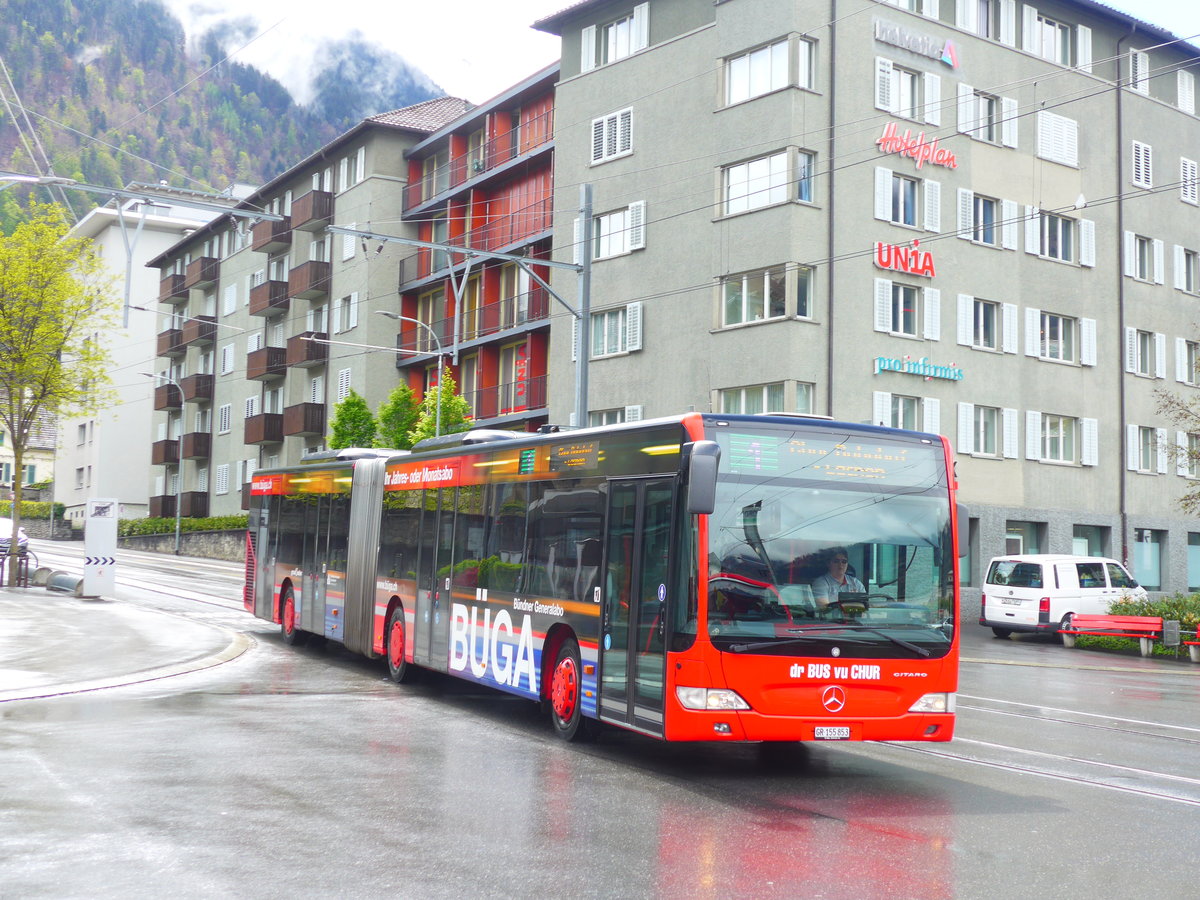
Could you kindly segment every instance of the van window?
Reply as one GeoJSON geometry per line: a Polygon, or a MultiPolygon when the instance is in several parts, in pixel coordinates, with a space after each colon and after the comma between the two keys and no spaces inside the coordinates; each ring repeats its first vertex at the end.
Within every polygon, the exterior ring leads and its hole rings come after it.
{"type": "Polygon", "coordinates": [[[1076,563],[1079,588],[1105,588],[1104,564],[1100,562],[1076,563]]]}
{"type": "Polygon", "coordinates": [[[1111,586],[1115,588],[1135,588],[1139,586],[1137,581],[1128,575],[1128,573],[1119,565],[1112,563],[1107,564],[1109,578],[1111,586]]]}
{"type": "Polygon", "coordinates": [[[1039,563],[1018,562],[1010,560],[998,560],[993,562],[988,574],[987,583],[1016,587],[1043,588],[1042,567],[1039,563]]]}

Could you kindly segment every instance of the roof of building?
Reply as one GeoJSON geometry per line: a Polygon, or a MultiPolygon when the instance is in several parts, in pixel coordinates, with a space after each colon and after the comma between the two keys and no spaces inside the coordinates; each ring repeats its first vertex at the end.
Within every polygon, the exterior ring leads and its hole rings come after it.
{"type": "Polygon", "coordinates": [[[472,106],[469,102],[461,98],[447,96],[369,117],[365,121],[413,130],[433,132],[470,110],[472,106]]]}

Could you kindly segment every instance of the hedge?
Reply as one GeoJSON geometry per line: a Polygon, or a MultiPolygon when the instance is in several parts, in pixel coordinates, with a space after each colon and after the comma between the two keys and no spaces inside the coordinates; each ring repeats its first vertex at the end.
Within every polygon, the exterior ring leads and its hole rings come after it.
{"type": "MultiPolygon", "coordinates": [[[[21,520],[38,519],[49,519],[54,518],[59,520],[63,518],[65,508],[64,504],[39,501],[21,501],[21,520]]],[[[0,501],[0,517],[12,518],[12,500],[0,501]]]]}
{"type": "MultiPolygon", "coordinates": [[[[122,519],[118,520],[118,535],[122,537],[138,535],[174,534],[177,520],[173,517],[122,519]]],[[[237,515],[201,518],[182,518],[178,520],[181,532],[244,530],[248,527],[248,518],[246,514],[237,515]]]]}

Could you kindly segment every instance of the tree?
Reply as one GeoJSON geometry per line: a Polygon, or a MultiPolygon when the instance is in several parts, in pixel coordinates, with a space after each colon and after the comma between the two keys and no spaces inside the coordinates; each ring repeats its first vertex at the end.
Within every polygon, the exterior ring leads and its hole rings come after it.
{"type": "Polygon", "coordinates": [[[377,415],[377,432],[375,443],[377,447],[400,449],[412,449],[409,435],[415,428],[418,420],[419,406],[412,389],[406,383],[400,383],[389,395],[379,409],[377,415]]]}
{"type": "MultiPolygon", "coordinates": [[[[11,437],[14,463],[12,530],[19,528],[25,450],[40,420],[54,420],[67,413],[92,411],[107,402],[110,364],[106,346],[94,338],[116,323],[118,298],[91,241],[70,235],[68,220],[59,206],[34,203],[26,220],[18,224],[10,236],[0,236],[0,421],[11,437]]],[[[9,550],[9,584],[15,584],[18,542],[12,539],[9,550]]]]}
{"type": "Polygon", "coordinates": [[[331,449],[340,449],[350,447],[372,447],[374,443],[377,426],[364,398],[351,389],[346,398],[335,406],[328,444],[331,449]]]}
{"type": "Polygon", "coordinates": [[[468,430],[472,426],[469,418],[470,408],[467,400],[457,394],[456,383],[447,369],[442,376],[442,382],[434,390],[426,391],[421,403],[418,420],[409,435],[410,445],[415,445],[418,441],[434,436],[438,422],[437,411],[437,403],[440,397],[441,402],[440,433],[444,435],[468,430]]]}
{"type": "MultiPolygon", "coordinates": [[[[1186,467],[1189,472],[1200,471],[1200,421],[1200,399],[1183,397],[1172,392],[1160,389],[1155,392],[1158,403],[1157,411],[1178,426],[1187,435],[1177,444],[1172,444],[1168,454],[1182,467],[1186,467]]],[[[1186,490],[1177,503],[1184,512],[1194,515],[1200,512],[1200,482],[1188,480],[1186,490]]]]}

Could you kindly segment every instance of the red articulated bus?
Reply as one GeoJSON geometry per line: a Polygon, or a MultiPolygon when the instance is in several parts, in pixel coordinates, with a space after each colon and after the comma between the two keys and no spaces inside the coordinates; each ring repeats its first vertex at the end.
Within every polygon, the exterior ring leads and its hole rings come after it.
{"type": "Polygon", "coordinates": [[[288,644],[320,635],[368,657],[385,657],[392,679],[401,683],[417,668],[435,670],[547,704],[555,730],[566,739],[582,738],[602,722],[670,741],[951,740],[958,655],[958,534],[967,521],[956,505],[952,450],[940,436],[795,416],[694,415],[539,435],[477,430],[424,441],[413,452],[354,450],[314,453],[297,467],[257,472],[253,479],[245,603],[257,616],[278,623],[288,644]]]}

